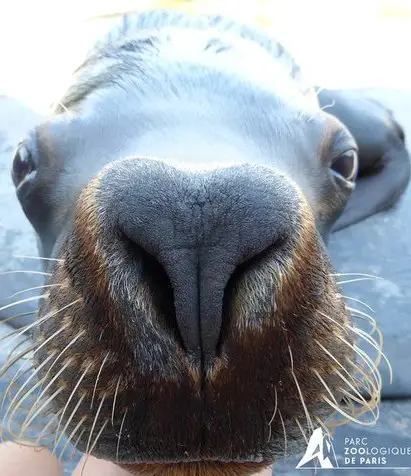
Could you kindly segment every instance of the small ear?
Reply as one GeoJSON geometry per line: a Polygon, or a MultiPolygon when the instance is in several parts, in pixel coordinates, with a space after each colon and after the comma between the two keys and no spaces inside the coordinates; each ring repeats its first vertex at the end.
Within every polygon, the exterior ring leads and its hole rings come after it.
{"type": "Polygon", "coordinates": [[[342,214],[333,227],[333,231],[337,231],[393,206],[406,189],[410,179],[411,170],[410,157],[405,145],[405,135],[403,129],[395,120],[392,112],[377,101],[366,97],[365,92],[354,90],[319,90],[318,95],[321,107],[328,113],[337,117],[349,130],[354,137],[359,147],[359,172],[354,192],[342,214]]]}

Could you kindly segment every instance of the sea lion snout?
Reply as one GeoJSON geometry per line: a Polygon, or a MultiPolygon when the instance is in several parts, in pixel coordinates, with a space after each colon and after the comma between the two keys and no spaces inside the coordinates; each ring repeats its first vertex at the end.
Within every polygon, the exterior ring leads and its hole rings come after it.
{"type": "MultiPolygon", "coordinates": [[[[50,294],[40,307],[36,338],[43,343],[36,356],[41,361],[57,358],[58,380],[50,382],[49,389],[56,393],[53,405],[64,410],[61,422],[70,433],[80,424],[90,430],[102,423],[103,429],[93,448],[93,430],[87,438],[79,437],[78,448],[126,464],[207,462],[266,465],[272,462],[283,446],[284,424],[289,444],[301,444],[300,425],[307,433],[313,425],[311,414],[325,419],[334,409],[325,393],[329,388],[337,403],[346,389],[335,369],[335,358],[346,368],[352,366],[352,335],[350,317],[338,293],[327,256],[310,207],[299,187],[284,173],[273,167],[242,165],[193,173],[153,159],[131,158],[112,162],[86,184],[77,200],[65,238],[55,246],[56,262],[50,266],[50,294]],[[56,316],[62,327],[50,346],[48,336],[55,333],[56,316]],[[331,354],[318,361],[319,343],[331,354]],[[69,347],[67,354],[58,349],[69,347]]],[[[244,467],[234,474],[244,474],[244,467]]]]}
{"type": "Polygon", "coordinates": [[[199,360],[211,361],[216,355],[227,310],[230,304],[225,297],[228,282],[241,266],[245,268],[248,262],[259,262],[269,253],[276,255],[279,261],[289,257],[298,240],[301,226],[301,198],[295,185],[281,173],[271,168],[246,165],[193,173],[178,169],[160,161],[136,158],[114,162],[87,185],[79,199],[74,233],[80,241],[99,243],[97,253],[109,270],[113,256],[124,254],[124,258],[117,261],[119,267],[127,268],[131,274],[139,272],[149,276],[148,293],[157,301],[157,294],[168,293],[170,302],[165,303],[167,310],[166,320],[175,320],[177,334],[185,351],[199,360]],[[140,271],[135,269],[139,261],[140,271]],[[160,279],[156,278],[161,268],[160,279]]]}

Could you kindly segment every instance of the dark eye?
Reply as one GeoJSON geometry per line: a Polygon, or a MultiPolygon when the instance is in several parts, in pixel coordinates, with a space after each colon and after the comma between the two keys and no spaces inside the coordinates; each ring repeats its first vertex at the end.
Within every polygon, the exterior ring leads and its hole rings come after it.
{"type": "Polygon", "coordinates": [[[331,166],[333,173],[341,177],[347,181],[353,182],[357,176],[358,166],[358,155],[356,149],[351,149],[341,154],[334,159],[331,166]]]}
{"type": "Polygon", "coordinates": [[[18,146],[18,147],[15,153],[13,161],[12,170],[12,179],[16,187],[30,174],[35,171],[35,164],[31,153],[27,146],[23,143],[18,146]]]}

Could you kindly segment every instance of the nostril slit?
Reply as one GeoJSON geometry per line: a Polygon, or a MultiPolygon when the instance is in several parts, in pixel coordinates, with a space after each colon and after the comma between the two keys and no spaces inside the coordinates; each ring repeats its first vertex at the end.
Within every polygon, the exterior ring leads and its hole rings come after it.
{"type": "Polygon", "coordinates": [[[121,240],[129,257],[127,262],[133,265],[135,270],[138,274],[138,279],[136,279],[136,283],[142,282],[148,288],[156,313],[156,317],[162,329],[171,333],[179,345],[184,348],[184,344],[177,325],[173,289],[168,275],[165,269],[157,259],[140,245],[131,240],[124,232],[120,231],[121,240]]]}

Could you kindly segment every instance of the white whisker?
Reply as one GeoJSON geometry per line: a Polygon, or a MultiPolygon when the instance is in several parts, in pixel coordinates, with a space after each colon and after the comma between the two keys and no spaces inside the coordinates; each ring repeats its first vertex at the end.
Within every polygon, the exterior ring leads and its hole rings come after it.
{"type": "Polygon", "coordinates": [[[13,258],[22,259],[31,259],[38,260],[51,261],[60,262],[64,262],[64,260],[62,259],[53,258],[45,257],[32,256],[18,255],[13,255],[13,258]]]}
{"type": "Polygon", "coordinates": [[[90,452],[89,452],[91,440],[100,412],[106,396],[106,394],[103,394],[92,425],[87,443],[85,454],[87,455],[83,466],[82,471],[83,472],[89,456],[90,456],[90,452]]]}
{"type": "Polygon", "coordinates": [[[284,436],[284,460],[286,459],[287,455],[287,437],[285,424],[280,410],[278,410],[278,412],[281,422],[283,430],[284,436]]]}
{"type": "Polygon", "coordinates": [[[341,285],[351,283],[359,282],[364,281],[368,281],[376,279],[377,278],[365,277],[363,278],[358,278],[342,281],[337,281],[337,285],[341,285]]]}
{"type": "Polygon", "coordinates": [[[45,276],[52,276],[52,274],[50,273],[38,271],[30,270],[15,270],[13,271],[8,271],[0,272],[0,276],[3,275],[15,274],[19,274],[23,273],[30,274],[45,276]]]}
{"type": "Polygon", "coordinates": [[[42,384],[43,380],[44,379],[40,379],[37,383],[33,385],[31,389],[24,394],[20,400],[18,400],[19,396],[29,383],[39,372],[48,362],[56,353],[52,353],[40,366],[38,366],[35,370],[28,378],[24,383],[19,389],[13,398],[4,416],[3,420],[6,421],[9,412],[11,412],[9,421],[13,421],[14,415],[23,402],[42,384]]]}
{"type": "Polygon", "coordinates": [[[302,427],[301,423],[300,423],[298,418],[295,418],[295,420],[306,443],[308,446],[308,439],[302,427]]]}
{"type": "Polygon", "coordinates": [[[330,276],[338,277],[345,276],[357,276],[370,278],[375,279],[383,279],[382,277],[365,273],[359,273],[356,272],[352,273],[330,273],[330,276]]]}
{"type": "MultiPolygon", "coordinates": [[[[46,314],[31,324],[24,327],[15,335],[13,337],[6,345],[11,344],[9,343],[13,341],[28,330],[42,323],[61,312],[69,307],[74,305],[80,301],[82,299],[78,299],[63,307],[56,311],[51,312],[46,314]]],[[[13,332],[1,339],[2,340],[6,339],[15,333],[16,332],[13,332]]],[[[4,349],[4,345],[0,346],[0,350],[4,349]]]]}
{"type": "Polygon", "coordinates": [[[25,289],[17,292],[7,297],[7,299],[10,299],[16,296],[24,293],[30,291],[45,288],[57,287],[61,287],[61,284],[44,284],[46,285],[37,286],[25,289]]]}
{"type": "Polygon", "coordinates": [[[114,395],[112,411],[111,420],[112,426],[114,426],[114,417],[116,404],[118,393],[119,388],[121,379],[121,373],[120,375],[117,382],[115,391],[114,395]]]}
{"type": "MultiPolygon", "coordinates": [[[[54,454],[57,447],[63,437],[76,413],[81,404],[86,396],[85,392],[80,398],[72,412],[61,432],[59,436],[59,431],[60,427],[64,414],[68,407],[68,405],[74,393],[81,381],[80,379],[75,388],[71,394],[64,408],[60,418],[56,432],[56,437],[54,445],[53,454],[54,454]]],[[[84,373],[83,376],[84,378],[84,373]]]]}
{"type": "Polygon", "coordinates": [[[45,378],[47,379],[49,374],[51,370],[54,366],[69,348],[80,338],[84,335],[86,331],[82,330],[68,343],[58,355],[47,371],[45,378]]]}
{"type": "Polygon", "coordinates": [[[350,297],[346,295],[341,295],[342,298],[350,300],[357,302],[361,304],[367,308],[372,312],[374,313],[375,312],[374,309],[364,302],[356,298],[350,297]]]}
{"type": "Polygon", "coordinates": [[[38,415],[65,389],[62,387],[60,387],[38,408],[27,422],[28,423],[24,422],[21,430],[19,440],[22,434],[23,435],[25,430],[38,415]]]}
{"type": "MultiPolygon", "coordinates": [[[[57,428],[56,434],[56,438],[57,438],[60,427],[61,420],[62,420],[68,407],[78,388],[88,372],[92,365],[92,363],[90,363],[84,371],[80,377],[78,381],[74,387],[66,403],[62,413],[60,421],[57,428]]],[[[62,431],[60,436],[56,442],[55,445],[56,447],[66,430],[70,422],[74,415],[74,414],[77,410],[77,405],[76,407],[67,422],[66,425],[62,431]]],[[[76,404],[79,406],[85,395],[83,395],[78,404],[76,404]]]]}
{"type": "Polygon", "coordinates": [[[43,294],[26,298],[9,304],[4,306],[0,308],[0,311],[3,311],[14,306],[24,303],[29,302],[40,299],[49,297],[48,296],[48,294],[46,293],[44,294],[43,294]]]}
{"type": "Polygon", "coordinates": [[[272,430],[271,426],[274,420],[277,410],[278,400],[277,391],[276,387],[274,387],[275,397],[275,405],[274,409],[273,414],[268,424],[269,428],[269,432],[268,443],[271,439],[271,436],[272,430]]]}
{"type": "Polygon", "coordinates": [[[119,452],[120,442],[124,424],[128,410],[126,407],[120,427],[119,433],[118,435],[118,439],[116,451],[116,458],[117,464],[119,461],[119,452]]]}
{"type": "Polygon", "coordinates": [[[292,353],[291,348],[288,344],[289,354],[290,352],[291,366],[291,373],[295,382],[300,398],[306,417],[308,425],[311,429],[313,432],[314,430],[311,418],[309,414],[308,409],[305,403],[303,395],[299,384],[294,371],[294,367],[292,353]]]}
{"type": "MultiPolygon", "coordinates": [[[[72,431],[69,436],[60,454],[59,459],[61,461],[62,461],[64,453],[71,442],[73,438],[84,422],[87,418],[86,416],[83,416],[72,431]]],[[[74,448],[76,447],[79,441],[85,430],[84,428],[81,433],[80,433],[76,442],[74,446],[74,448]]]]}
{"type": "MultiPolygon", "coordinates": [[[[33,408],[29,411],[23,424],[24,426],[28,426],[34,418],[32,415],[33,415],[33,411],[36,407],[36,406],[41,400],[51,386],[60,376],[67,368],[72,362],[73,358],[72,358],[67,361],[55,375],[48,383],[37,398],[34,404],[33,403],[33,408]],[[26,424],[27,419],[28,423],[26,424]]],[[[61,386],[59,390],[63,391],[65,389],[61,386]]],[[[44,404],[40,407],[43,408],[44,404]]]]}
{"type": "Polygon", "coordinates": [[[92,398],[91,400],[90,409],[92,409],[95,395],[99,379],[104,366],[110,354],[110,351],[108,351],[104,359],[103,360],[96,378],[95,384],[93,390],[92,398]]]}

